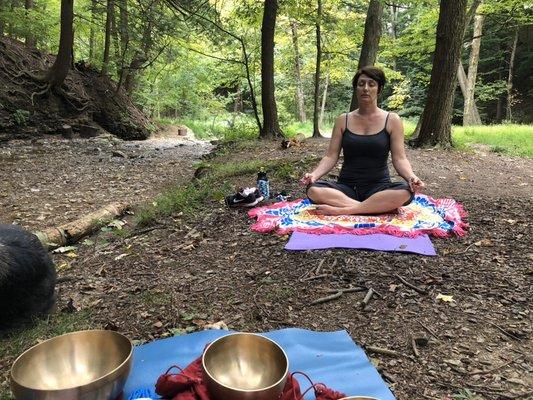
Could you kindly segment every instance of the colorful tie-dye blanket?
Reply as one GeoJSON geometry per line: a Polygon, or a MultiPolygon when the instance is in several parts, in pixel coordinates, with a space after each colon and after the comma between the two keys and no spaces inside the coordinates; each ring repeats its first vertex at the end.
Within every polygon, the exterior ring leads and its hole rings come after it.
{"type": "Polygon", "coordinates": [[[316,213],[312,203],[307,199],[301,199],[290,202],[280,202],[266,206],[254,208],[248,212],[249,216],[258,220],[250,228],[255,231],[264,233],[274,231],[279,234],[285,234],[295,231],[321,234],[338,233],[368,234],[375,233],[385,233],[397,236],[415,237],[422,234],[429,234],[439,237],[446,237],[454,234],[462,237],[466,232],[467,225],[463,220],[466,214],[461,205],[452,199],[434,199],[425,195],[417,194],[412,202],[407,206],[399,208],[397,213],[364,216],[358,215],[324,216],[316,213]]]}

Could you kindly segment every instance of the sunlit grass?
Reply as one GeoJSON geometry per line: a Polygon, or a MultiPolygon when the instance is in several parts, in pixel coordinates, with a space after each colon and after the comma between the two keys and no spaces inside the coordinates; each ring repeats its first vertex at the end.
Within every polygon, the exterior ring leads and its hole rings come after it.
{"type": "Polygon", "coordinates": [[[471,126],[470,127],[454,126],[452,129],[452,138],[455,147],[462,148],[468,147],[474,144],[488,145],[491,151],[506,154],[525,157],[533,157],[533,125],[525,125],[507,124],[505,125],[471,126]]]}

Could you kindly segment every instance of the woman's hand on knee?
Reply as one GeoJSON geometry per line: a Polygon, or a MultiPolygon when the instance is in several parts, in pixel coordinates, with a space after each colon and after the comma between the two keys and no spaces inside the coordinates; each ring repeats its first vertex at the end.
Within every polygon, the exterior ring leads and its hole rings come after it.
{"type": "Polygon", "coordinates": [[[307,186],[312,184],[316,182],[317,178],[311,173],[305,173],[303,177],[301,178],[300,182],[303,186],[307,186]]]}

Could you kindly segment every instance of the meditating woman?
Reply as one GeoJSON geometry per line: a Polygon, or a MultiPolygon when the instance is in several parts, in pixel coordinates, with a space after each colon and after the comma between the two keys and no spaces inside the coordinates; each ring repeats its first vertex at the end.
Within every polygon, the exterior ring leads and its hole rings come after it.
{"type": "Polygon", "coordinates": [[[313,171],[305,174],[301,180],[302,184],[307,185],[307,196],[316,204],[318,213],[329,215],[354,214],[375,214],[393,211],[399,207],[411,203],[415,193],[426,186],[414,173],[405,153],[403,123],[397,114],[384,111],[378,107],[378,97],[386,82],[385,73],[377,67],[364,67],[357,72],[352,83],[356,93],[359,107],[353,111],[339,116],[335,122],[327,153],[313,171]],[[318,180],[333,169],[337,163],[342,148],[344,160],[337,183],[318,180]],[[387,163],[389,154],[391,153],[393,166],[406,182],[391,182],[387,163]]]}

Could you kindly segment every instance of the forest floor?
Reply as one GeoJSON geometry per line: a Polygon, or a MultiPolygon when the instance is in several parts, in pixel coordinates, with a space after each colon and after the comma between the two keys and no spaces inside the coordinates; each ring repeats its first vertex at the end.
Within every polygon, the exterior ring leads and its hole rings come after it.
{"type": "MultiPolygon", "coordinates": [[[[427,193],[433,197],[452,197],[463,204],[468,213],[469,232],[466,237],[433,238],[439,256],[433,257],[394,253],[351,250],[288,252],[283,249],[288,237],[253,233],[245,211],[227,209],[221,201],[206,200],[195,215],[175,213],[146,228],[134,228],[131,215],[125,218],[126,233],[105,229],[89,237],[72,252],[52,255],[61,275],[68,280],[59,284],[58,309],[46,322],[71,330],[93,327],[116,329],[139,343],[171,335],[194,331],[221,320],[232,330],[262,332],[291,326],[323,331],[346,329],[357,344],[394,350],[393,356],[367,352],[398,399],[469,399],[464,388],[484,399],[531,398],[533,391],[533,361],[531,300],[533,268],[530,217],[533,213],[533,159],[513,158],[479,149],[474,152],[431,150],[407,150],[416,173],[428,184],[427,193]],[[333,289],[353,284],[373,288],[377,294],[363,311],[359,306],[366,293],[347,293],[333,301],[313,306],[309,304],[333,289]],[[400,282],[396,274],[427,292],[423,295],[400,282]],[[320,264],[323,276],[301,281],[302,276],[311,277],[320,264]],[[453,296],[452,302],[437,301],[437,294],[453,296]],[[411,339],[417,338],[419,354],[415,356],[411,339]]],[[[3,181],[0,196],[0,220],[19,223],[33,230],[68,222],[112,201],[151,202],[155,195],[171,185],[189,183],[196,169],[193,163],[209,146],[181,138],[144,142],[121,142],[106,136],[83,140],[63,140],[44,138],[31,142],[11,142],[0,148],[0,175],[3,181]]],[[[271,191],[287,191],[297,198],[304,194],[296,179],[324,154],[328,140],[307,140],[300,146],[282,150],[278,142],[242,142],[216,154],[209,163],[236,165],[255,160],[277,160],[284,169],[283,179],[271,174],[271,191]]],[[[55,326],[24,342],[24,331],[16,331],[0,340],[1,399],[7,396],[7,372],[18,351],[57,332],[55,326]]],[[[229,178],[233,187],[255,185],[254,172],[229,178]]]]}

